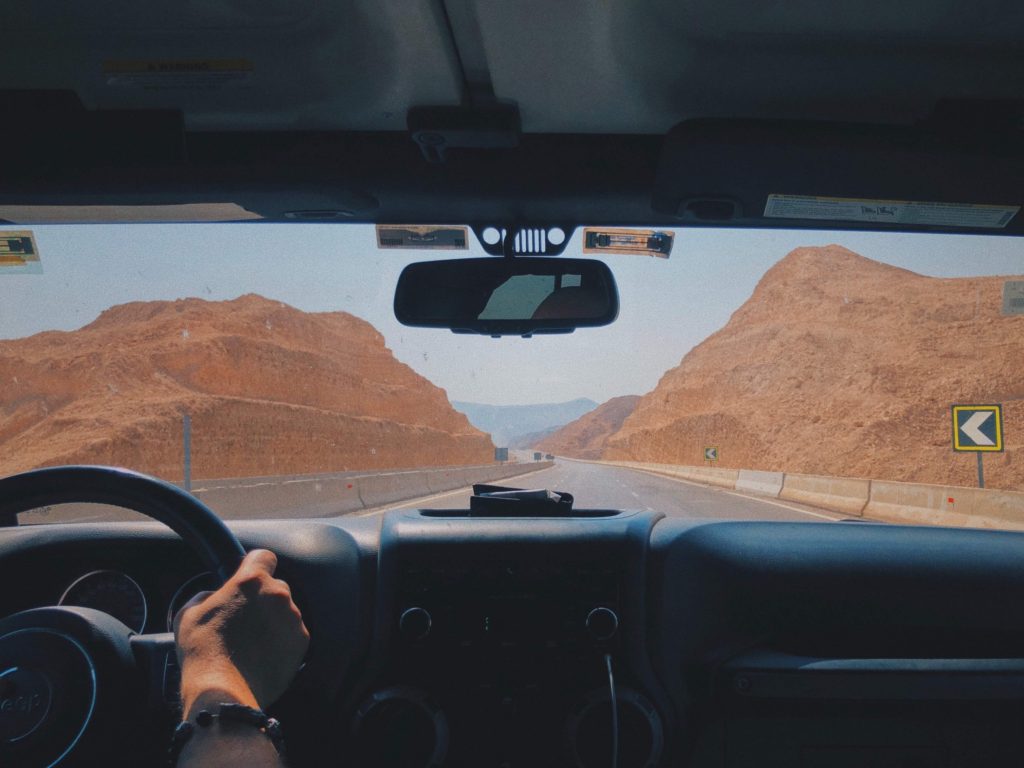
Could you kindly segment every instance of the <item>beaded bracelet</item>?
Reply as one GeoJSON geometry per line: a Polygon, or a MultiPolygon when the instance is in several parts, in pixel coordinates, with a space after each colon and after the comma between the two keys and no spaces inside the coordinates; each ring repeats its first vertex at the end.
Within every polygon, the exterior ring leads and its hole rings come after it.
{"type": "Polygon", "coordinates": [[[168,753],[168,765],[173,768],[185,745],[193,735],[197,726],[201,728],[208,728],[218,719],[244,723],[255,727],[269,738],[276,751],[281,754],[283,746],[283,736],[280,721],[267,715],[260,710],[236,703],[221,703],[216,713],[203,709],[196,714],[195,724],[186,720],[179,724],[174,731],[168,753]]]}

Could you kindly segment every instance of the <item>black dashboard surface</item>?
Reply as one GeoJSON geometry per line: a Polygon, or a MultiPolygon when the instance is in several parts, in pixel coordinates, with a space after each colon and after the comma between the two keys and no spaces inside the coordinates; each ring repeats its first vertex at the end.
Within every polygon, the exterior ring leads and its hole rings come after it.
{"type": "MultiPolygon", "coordinates": [[[[1024,752],[1019,726],[1024,710],[1024,534],[835,523],[686,522],[643,512],[568,519],[478,519],[405,511],[367,518],[232,523],[244,546],[274,549],[313,635],[307,667],[277,710],[287,724],[294,765],[610,765],[606,654],[617,676],[621,736],[619,765],[740,765],[875,766],[1019,765],[1024,752]]],[[[180,541],[158,524],[80,524],[0,529],[0,576],[9,587],[0,594],[0,616],[52,602],[70,576],[96,568],[116,568],[135,575],[156,606],[200,566],[180,541]]]]}

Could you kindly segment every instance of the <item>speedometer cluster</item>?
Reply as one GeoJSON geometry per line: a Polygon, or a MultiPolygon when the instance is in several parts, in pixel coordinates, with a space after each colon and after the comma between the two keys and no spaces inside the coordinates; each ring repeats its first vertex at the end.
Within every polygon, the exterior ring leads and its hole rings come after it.
{"type": "Polygon", "coordinates": [[[75,579],[66,589],[58,602],[58,605],[84,607],[102,611],[116,618],[134,631],[140,633],[144,631],[148,613],[148,606],[145,594],[137,582],[126,574],[116,570],[93,570],[75,579]]]}
{"type": "MultiPolygon", "coordinates": [[[[77,577],[67,585],[58,601],[58,605],[90,608],[104,612],[119,620],[135,632],[141,633],[146,630],[150,607],[146,594],[137,581],[122,571],[113,569],[99,569],[89,571],[77,577]]],[[[165,594],[155,594],[155,610],[159,611],[166,604],[166,631],[173,631],[173,618],[180,609],[199,592],[216,589],[218,585],[215,576],[209,572],[202,572],[183,581],[168,600],[165,594]]],[[[159,631],[163,628],[149,627],[150,631],[159,631]]]]}

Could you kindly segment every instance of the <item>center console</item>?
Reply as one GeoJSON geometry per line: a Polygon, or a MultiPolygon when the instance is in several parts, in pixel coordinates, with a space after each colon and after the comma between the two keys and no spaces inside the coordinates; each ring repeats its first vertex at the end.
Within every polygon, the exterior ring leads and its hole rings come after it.
{"type": "Polygon", "coordinates": [[[644,652],[644,568],[650,529],[657,517],[639,513],[612,513],[575,518],[514,520],[515,533],[509,535],[509,522],[432,512],[390,512],[383,521],[379,559],[376,649],[351,725],[351,750],[357,766],[475,766],[581,766],[585,768],[611,765],[613,742],[611,688],[615,690],[619,766],[657,766],[665,753],[664,703],[655,687],[644,652]]]}

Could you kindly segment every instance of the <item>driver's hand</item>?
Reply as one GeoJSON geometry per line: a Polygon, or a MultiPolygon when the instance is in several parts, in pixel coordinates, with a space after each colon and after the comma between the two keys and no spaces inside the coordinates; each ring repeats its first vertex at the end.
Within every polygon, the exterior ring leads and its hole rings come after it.
{"type": "Polygon", "coordinates": [[[230,699],[249,706],[263,708],[275,701],[287,688],[301,664],[309,642],[309,635],[287,583],[273,577],[277,562],[276,556],[268,550],[253,550],[247,554],[234,575],[218,591],[200,593],[182,608],[175,618],[174,628],[178,657],[182,674],[181,694],[186,718],[198,700],[230,699]]]}

